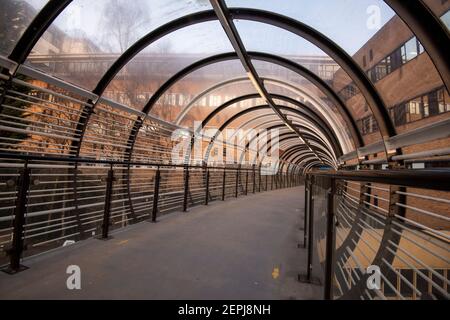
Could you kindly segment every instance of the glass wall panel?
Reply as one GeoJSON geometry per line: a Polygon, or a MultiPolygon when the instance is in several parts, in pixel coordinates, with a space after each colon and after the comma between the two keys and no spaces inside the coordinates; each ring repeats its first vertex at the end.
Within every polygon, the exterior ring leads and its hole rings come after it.
{"type": "Polygon", "coordinates": [[[0,0],[0,55],[7,56],[10,54],[17,42],[31,22],[38,13],[45,5],[49,1],[45,0],[0,0]]]}
{"type": "MultiPolygon", "coordinates": [[[[181,126],[192,127],[194,121],[202,121],[208,115],[216,108],[220,105],[225,103],[239,96],[251,94],[257,94],[253,86],[250,82],[244,82],[242,83],[236,83],[214,91],[206,95],[192,105],[192,107],[181,120],[180,122],[181,126]]],[[[229,107],[230,110],[244,104],[246,102],[241,102],[236,104],[229,107]]]]}
{"type": "MultiPolygon", "coordinates": [[[[27,63],[57,77],[89,89],[93,89],[104,73],[115,60],[138,39],[160,26],[177,18],[194,12],[211,8],[208,1],[194,0],[154,0],[150,1],[144,0],[104,0],[100,1],[84,0],[75,0],[62,12],[35,46],[32,53],[28,58],[27,63]]],[[[166,50],[162,46],[159,50],[166,50]]]]}
{"type": "MultiPolygon", "coordinates": [[[[443,85],[441,78],[421,43],[407,26],[383,0],[353,0],[341,1],[327,0],[309,1],[305,0],[271,1],[257,1],[227,0],[229,7],[248,7],[266,10],[285,15],[308,25],[327,36],[345,50],[366,73],[375,86],[395,121],[393,109],[418,96],[427,95],[440,89],[443,85]]],[[[301,47],[302,40],[296,40],[300,47],[296,49],[291,36],[285,36],[282,31],[276,33],[269,28],[264,27],[260,33],[255,29],[252,37],[246,37],[246,28],[241,28],[250,48],[257,48],[259,43],[266,43],[266,48],[258,46],[270,52],[282,51],[286,54],[293,51],[302,54],[310,53],[310,46],[301,47]],[[276,34],[282,40],[278,42],[276,34]]],[[[341,69],[336,72],[332,81],[334,89],[348,100],[347,104],[353,104],[355,100],[359,100],[358,105],[359,110],[366,110],[366,106],[357,87],[348,76],[342,77],[345,72],[341,69]]],[[[425,0],[433,12],[445,23],[448,19],[449,1],[425,0]]],[[[364,111],[356,114],[362,128],[370,128],[369,132],[379,128],[370,114],[364,111]]],[[[398,134],[426,124],[415,120],[410,127],[407,122],[396,129],[398,134]]],[[[434,111],[435,121],[449,116],[434,111]]],[[[244,23],[240,20],[238,25],[244,23]]],[[[374,142],[372,138],[367,140],[374,142]]]]}
{"type": "MultiPolygon", "coordinates": [[[[264,77],[268,77],[282,80],[292,84],[297,88],[298,92],[294,94],[292,92],[287,95],[314,108],[324,116],[329,122],[334,124],[336,128],[347,128],[342,117],[335,107],[323,92],[303,77],[281,66],[270,63],[258,61],[253,61],[256,69],[259,74],[264,77]]],[[[335,133],[339,136],[341,141],[348,141],[342,149],[352,151],[354,147],[348,138],[350,136],[348,130],[340,130],[335,133]]],[[[350,108],[351,113],[356,115],[358,113],[371,111],[366,110],[360,105],[365,105],[360,101],[355,99],[350,108]]],[[[286,90],[280,91],[282,89],[271,86],[270,83],[266,85],[270,93],[275,93],[284,94],[288,92],[286,90]]]]}
{"type": "Polygon", "coordinates": [[[425,3],[437,17],[439,17],[446,27],[450,30],[450,2],[446,0],[424,0],[425,3]]]}
{"type": "MultiPolygon", "coordinates": [[[[186,76],[171,87],[159,100],[152,110],[152,113],[169,121],[178,122],[185,116],[179,114],[187,107],[201,106],[203,111],[199,113],[200,109],[198,107],[195,113],[190,113],[189,119],[194,120],[201,120],[210,112],[208,107],[217,107],[227,101],[240,95],[240,91],[239,86],[234,86],[232,83],[216,89],[200,98],[196,103],[193,99],[198,99],[198,96],[208,90],[223,83],[227,83],[234,79],[240,79],[240,83],[249,81],[244,69],[240,61],[236,60],[225,61],[206,66],[195,71],[186,76]]],[[[191,128],[192,123],[188,124],[191,128]]]]}
{"type": "MultiPolygon", "coordinates": [[[[140,110],[144,107],[152,95],[168,80],[178,72],[195,62],[215,54],[233,51],[231,45],[218,21],[212,21],[190,26],[176,31],[155,42],[137,55],[123,68],[106,89],[104,95],[108,98],[140,110]]],[[[168,101],[163,102],[170,105],[177,105],[177,101],[180,97],[173,94],[165,97],[168,101]]],[[[166,118],[173,118],[172,114],[167,116],[167,110],[159,108],[157,115],[166,118]]],[[[163,101],[159,100],[155,106],[163,101]]]]}

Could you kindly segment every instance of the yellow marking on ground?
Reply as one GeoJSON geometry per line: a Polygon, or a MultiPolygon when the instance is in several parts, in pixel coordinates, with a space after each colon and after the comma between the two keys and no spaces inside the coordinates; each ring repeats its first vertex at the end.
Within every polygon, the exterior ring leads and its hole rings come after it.
{"type": "Polygon", "coordinates": [[[122,245],[127,243],[129,240],[123,240],[119,242],[118,241],[118,245],[122,245]]]}
{"type": "Polygon", "coordinates": [[[273,279],[277,279],[279,276],[279,268],[277,267],[276,266],[273,270],[272,275],[273,279]]]}

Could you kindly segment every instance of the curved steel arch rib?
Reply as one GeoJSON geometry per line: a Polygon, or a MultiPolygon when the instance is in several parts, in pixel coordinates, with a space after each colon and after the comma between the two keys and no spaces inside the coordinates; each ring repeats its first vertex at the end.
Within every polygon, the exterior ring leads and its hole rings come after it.
{"type": "MultiPolygon", "coordinates": [[[[340,146],[331,134],[323,128],[320,122],[315,122],[314,119],[309,117],[308,114],[303,113],[302,110],[294,109],[290,107],[280,106],[280,110],[285,110],[293,113],[301,119],[305,119],[309,121],[312,125],[312,126],[316,125],[319,132],[311,132],[320,135],[321,134],[328,139],[328,143],[330,144],[333,149],[334,153],[338,155],[341,154],[342,150],[341,151],[340,146]]],[[[266,109],[264,106],[257,106],[241,111],[234,116],[233,117],[234,120],[250,112],[266,109]]],[[[258,128],[263,124],[259,124],[256,128],[258,128]]],[[[302,103],[297,102],[301,107],[302,103]]],[[[309,132],[312,128],[307,128],[309,132]]]]}
{"type": "MultiPolygon", "coordinates": [[[[246,114],[259,110],[266,109],[270,109],[269,106],[264,105],[262,106],[258,106],[248,109],[244,110],[230,118],[225,122],[221,126],[218,130],[216,134],[212,137],[206,149],[205,157],[204,161],[207,162],[209,157],[210,152],[213,146],[215,141],[220,133],[231,123],[240,117],[246,114]]],[[[322,145],[322,141],[309,133],[305,133],[305,137],[307,137],[310,141],[314,141],[321,145],[322,145]]],[[[246,146],[243,150],[247,150],[251,142],[258,137],[254,136],[250,141],[248,141],[246,146]]],[[[287,135],[292,135],[292,132],[290,132],[279,135],[279,138],[283,137],[287,135]]],[[[269,143],[270,139],[264,143],[266,144],[260,148],[258,152],[269,143]]],[[[284,125],[274,126],[277,127],[284,127],[284,125]]],[[[323,147],[326,149],[326,146],[323,147]]]]}
{"type": "MultiPolygon", "coordinates": [[[[225,103],[218,107],[209,114],[202,122],[202,128],[205,127],[210,120],[221,111],[232,105],[236,103],[244,100],[257,98],[260,96],[257,94],[251,94],[247,95],[233,99],[225,103]]],[[[270,109],[270,106],[257,106],[250,108],[246,109],[240,112],[229,119],[220,127],[218,132],[213,138],[208,146],[206,154],[208,155],[213,142],[217,137],[219,132],[220,132],[229,124],[238,118],[246,114],[256,111],[266,109],[270,109]]],[[[296,110],[289,107],[279,106],[280,110],[286,110],[294,112],[296,110]]],[[[303,105],[298,102],[295,103],[301,106],[303,105]]],[[[338,151],[340,146],[335,146],[338,151]]],[[[329,142],[333,145],[333,139],[329,142]]],[[[198,133],[195,131],[194,135],[198,133]]]]}
{"type": "Polygon", "coordinates": [[[329,140],[335,150],[335,154],[342,154],[342,148],[336,137],[333,133],[333,129],[328,126],[326,121],[321,115],[316,113],[313,109],[306,105],[296,100],[286,96],[277,94],[270,94],[275,99],[282,100],[291,104],[298,107],[300,109],[296,109],[286,106],[279,106],[280,108],[293,113],[297,115],[301,118],[303,118],[307,120],[311,123],[317,126],[317,127],[329,140]]]}
{"type": "MultiPolygon", "coordinates": [[[[373,86],[362,71],[348,54],[347,54],[332,41],[319,32],[304,24],[288,17],[261,10],[251,9],[234,8],[229,10],[234,19],[244,19],[271,24],[294,33],[313,43],[329,54],[345,69],[368,100],[383,135],[395,136],[395,129],[384,105],[373,86]]],[[[441,75],[448,90],[450,69],[446,50],[442,43],[448,43],[449,35],[440,21],[435,17],[421,0],[415,2],[413,7],[400,1],[394,0],[385,0],[409,26],[416,34],[425,47],[441,75]]],[[[21,63],[28,55],[34,45],[54,20],[71,2],[70,0],[50,0],[38,14],[25,31],[17,43],[10,56],[11,60],[21,63]]],[[[99,83],[97,89],[110,81],[131,58],[152,42],[150,34],[156,34],[152,32],[139,40],[123,54],[110,68],[99,83]]],[[[182,27],[188,25],[206,21],[217,20],[213,10],[209,10],[192,14],[175,20],[157,29],[161,37],[182,27]],[[169,28],[171,24],[173,28],[169,28]]]]}
{"type": "MultiPolygon", "coordinates": [[[[311,112],[315,114],[318,118],[322,119],[323,123],[328,124],[329,130],[335,134],[329,134],[332,136],[336,135],[337,140],[341,141],[339,144],[346,148],[350,147],[347,140],[348,135],[340,130],[341,129],[340,125],[337,125],[337,119],[334,119],[334,113],[328,114],[326,113],[325,106],[304,89],[299,87],[287,80],[282,80],[277,78],[267,77],[261,77],[262,82],[281,87],[301,96],[311,101],[314,107],[310,107],[306,105],[311,112]]],[[[185,106],[176,119],[175,122],[178,126],[183,119],[200,99],[220,88],[223,88],[230,85],[234,85],[240,83],[252,83],[247,77],[238,77],[221,82],[210,87],[198,94],[185,106]]],[[[271,93],[272,98],[276,95],[271,93]]],[[[290,96],[282,95],[288,98],[290,96]]],[[[239,127],[243,127],[246,125],[242,125],[239,127]]]]}
{"type": "MultiPolygon", "coordinates": [[[[349,128],[355,145],[360,146],[364,145],[362,137],[353,119],[347,116],[351,116],[345,105],[342,101],[326,82],[316,75],[307,69],[295,63],[280,57],[274,55],[254,52],[249,52],[249,56],[253,59],[270,62],[279,65],[288,66],[290,70],[308,79],[316,85],[328,97],[339,105],[338,110],[340,110],[341,114],[349,128]]],[[[207,66],[211,64],[229,60],[238,59],[238,55],[232,52],[217,55],[198,61],[180,71],[164,83],[149,100],[143,109],[143,113],[148,113],[168,89],[181,79],[200,68],[207,66]]],[[[274,97],[277,95],[270,95],[274,97]]]]}
{"type": "MultiPolygon", "coordinates": [[[[315,145],[311,145],[317,150],[315,151],[321,154],[325,157],[324,160],[328,163],[333,163],[332,159],[331,161],[332,156],[329,154],[327,154],[327,150],[328,151],[326,147],[319,143],[320,148],[315,145]],[[325,153],[322,151],[320,147],[323,147],[323,150],[325,150],[325,153]],[[331,156],[330,159],[327,157],[331,156]]],[[[286,141],[291,140],[298,141],[298,136],[288,132],[279,136],[279,147],[281,147],[282,143],[286,141]]],[[[310,149],[306,146],[303,144],[297,145],[299,144],[294,144],[297,146],[301,146],[304,148],[305,152],[311,155],[310,149]]],[[[256,137],[254,137],[249,141],[248,141],[246,145],[245,150],[247,150],[250,144],[256,137]]],[[[271,143],[268,147],[268,152],[272,150],[272,145],[271,143]]],[[[242,153],[241,158],[239,163],[242,163],[244,154],[243,155],[242,153]]],[[[260,160],[260,166],[264,158],[268,155],[263,155],[265,156],[260,160]]],[[[284,159],[280,158],[278,159],[283,163],[285,162],[284,159]]],[[[270,144],[269,143],[267,140],[266,145],[270,144]]],[[[256,157],[259,155],[255,155],[255,159],[256,161],[256,157]]],[[[264,148],[264,146],[260,148],[264,148]]],[[[283,166],[282,164],[281,169],[283,166]]]]}
{"type": "Polygon", "coordinates": [[[9,59],[19,64],[24,63],[33,48],[41,37],[59,15],[73,0],[49,0],[45,6],[41,9],[19,39],[14,48],[9,56],[9,59]]]}
{"type": "Polygon", "coordinates": [[[435,16],[426,4],[421,0],[412,1],[392,0],[384,0],[409,27],[419,40],[427,52],[440,75],[448,91],[450,92],[450,60],[448,57],[448,43],[450,43],[450,35],[446,27],[439,18],[435,16]]]}
{"type": "MultiPolygon", "coordinates": [[[[324,155],[331,165],[332,163],[334,167],[335,165],[336,167],[336,163],[331,155],[327,153],[325,149],[318,149],[318,152],[324,155]]],[[[291,163],[296,163],[291,159],[288,158],[291,157],[296,154],[295,153],[295,151],[292,155],[283,157],[283,156],[279,158],[281,158],[285,161],[291,163]]],[[[296,147],[296,144],[289,144],[283,147],[289,147],[286,150],[296,147]]],[[[296,150],[299,152],[304,151],[300,148],[296,150]]],[[[289,140],[288,138],[287,140],[289,140]]],[[[315,147],[317,147],[316,145],[315,147]]],[[[284,156],[284,153],[283,154],[284,156]]]]}
{"type": "MultiPolygon", "coordinates": [[[[318,130],[326,137],[327,137],[335,152],[338,156],[343,153],[340,145],[331,131],[330,128],[312,113],[308,112],[309,110],[308,106],[291,98],[280,95],[272,95],[272,97],[277,99],[286,101],[293,104],[297,106],[302,109],[295,109],[290,107],[284,106],[279,106],[280,109],[288,111],[293,113],[317,126],[318,130]]],[[[203,127],[218,113],[228,107],[238,102],[250,99],[258,98],[260,96],[257,94],[252,94],[248,95],[242,96],[231,100],[218,107],[208,115],[202,123],[203,127]]],[[[265,109],[263,106],[260,106],[256,108],[255,107],[244,110],[235,115],[239,117],[248,113],[249,112],[265,109]]]]}
{"type": "MultiPolygon", "coordinates": [[[[333,155],[332,150],[329,149],[325,142],[321,139],[317,137],[313,136],[309,133],[305,133],[305,134],[310,140],[311,141],[315,143],[311,144],[318,152],[323,152],[331,159],[333,159],[333,155]]],[[[282,143],[284,142],[291,139],[280,139],[278,142],[280,148],[284,148],[286,146],[282,143]]],[[[279,138],[283,137],[287,136],[285,137],[293,138],[293,136],[288,134],[290,133],[289,132],[285,133],[287,134],[283,133],[278,136],[279,138]]],[[[276,125],[267,129],[267,130],[271,130],[276,129],[281,127],[280,125],[276,125]]],[[[271,151],[273,145],[269,145],[268,147],[268,151],[271,151]]],[[[266,142],[266,145],[270,143],[271,143],[272,138],[266,142]]],[[[293,139],[292,140],[296,141],[297,140],[293,139]]]]}
{"type": "MultiPolygon", "coordinates": [[[[334,154],[338,153],[333,146],[327,139],[326,135],[323,131],[319,130],[319,133],[315,132],[311,126],[314,127],[312,124],[299,117],[291,118],[293,125],[298,125],[303,126],[307,128],[306,132],[310,134],[317,134],[317,138],[319,139],[325,144],[329,147],[330,147],[329,150],[333,149],[334,153],[334,154]],[[296,123],[296,122],[301,122],[297,124],[296,123]],[[306,123],[301,123],[304,122],[306,123]]],[[[269,130],[272,128],[277,129],[275,128],[280,128],[282,127],[278,125],[273,127],[274,121],[272,120],[266,122],[259,124],[254,128],[258,129],[269,130]]],[[[286,130],[288,129],[283,129],[286,130]]]]}
{"type": "MultiPolygon", "coordinates": [[[[317,143],[317,145],[313,144],[312,145],[316,150],[317,152],[321,152],[325,154],[327,155],[325,156],[332,158],[331,152],[329,155],[328,152],[330,152],[328,148],[324,145],[322,141],[321,141],[315,137],[308,134],[304,134],[312,141],[316,143],[317,143]]],[[[281,148],[283,142],[291,140],[299,140],[297,139],[293,139],[295,138],[291,132],[285,132],[287,133],[283,133],[278,136],[279,138],[278,142],[281,148]]],[[[260,148],[264,148],[267,144],[268,145],[267,150],[271,151],[273,146],[274,145],[270,144],[272,139],[270,139],[260,148]]]]}
{"type": "MultiPolygon", "coordinates": [[[[344,103],[328,84],[319,77],[306,68],[289,60],[273,55],[265,53],[253,52],[248,52],[249,56],[253,59],[258,60],[265,61],[284,66],[294,72],[308,79],[322,91],[331,101],[335,102],[344,120],[349,128],[355,145],[359,146],[363,146],[364,142],[355,122],[351,116],[344,103]]],[[[166,91],[178,81],[193,72],[208,65],[224,61],[238,59],[237,53],[231,52],[209,57],[194,63],[180,71],[165,82],[153,95],[146,104],[142,111],[146,113],[150,112],[158,100],[163,96],[166,91]]],[[[276,95],[270,95],[274,97],[276,95]]]]}
{"type": "MultiPolygon", "coordinates": [[[[230,138],[231,141],[240,130],[247,130],[243,128],[248,126],[253,122],[259,121],[265,118],[271,118],[264,122],[256,123],[252,128],[258,129],[260,128],[264,129],[267,126],[273,125],[275,123],[280,122],[275,118],[274,120],[274,115],[270,114],[263,114],[250,119],[237,127],[236,131],[230,138]]],[[[290,120],[295,121],[304,122],[308,126],[314,126],[318,127],[316,128],[323,129],[318,133],[323,135],[321,137],[323,141],[327,138],[331,140],[334,136],[325,129],[327,128],[321,128],[319,122],[313,122],[306,119],[306,120],[302,118],[303,114],[293,113],[295,114],[289,114],[290,117],[294,117],[290,120]]],[[[334,150],[337,154],[341,152],[334,150]]],[[[293,109],[296,111],[300,111],[301,110],[293,109]]],[[[289,110],[288,112],[293,112],[289,110]]]]}
{"type": "Polygon", "coordinates": [[[390,137],[396,135],[396,130],[383,101],[376,89],[365,73],[353,59],[350,55],[349,55],[339,46],[325,35],[305,24],[289,17],[267,11],[261,10],[242,8],[231,8],[229,11],[233,19],[240,19],[266,23],[291,32],[309,41],[321,49],[336,61],[350,77],[354,82],[368,102],[373,114],[379,125],[381,133],[383,137],[390,137]]]}

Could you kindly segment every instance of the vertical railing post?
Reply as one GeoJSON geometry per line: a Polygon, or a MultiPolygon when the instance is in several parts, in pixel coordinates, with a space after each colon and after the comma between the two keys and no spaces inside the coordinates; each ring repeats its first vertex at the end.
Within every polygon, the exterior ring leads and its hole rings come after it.
{"type": "Polygon", "coordinates": [[[336,189],[336,180],[332,178],[331,181],[331,185],[327,196],[327,216],[326,241],[325,264],[324,294],[324,300],[331,300],[333,296],[332,289],[333,266],[334,246],[334,197],[336,189]]]}
{"type": "Polygon", "coordinates": [[[261,192],[261,166],[259,166],[258,173],[258,178],[259,176],[258,181],[258,192],[261,192]]]}
{"type": "Polygon", "coordinates": [[[314,227],[314,197],[312,196],[312,189],[311,187],[310,192],[310,196],[308,221],[307,250],[307,280],[311,282],[312,274],[312,261],[313,249],[314,243],[313,245],[314,227]]]}
{"type": "Polygon", "coordinates": [[[305,200],[304,209],[304,225],[303,232],[304,230],[303,248],[306,248],[307,239],[308,229],[307,231],[308,223],[308,219],[310,203],[310,191],[309,180],[308,177],[305,181],[305,194],[304,198],[305,200]]]}
{"type": "Polygon", "coordinates": [[[248,193],[248,169],[246,169],[246,173],[245,184],[245,194],[247,197],[248,193]]]}
{"type": "Polygon", "coordinates": [[[18,183],[18,192],[15,205],[13,225],[12,243],[11,247],[8,251],[10,262],[9,266],[3,271],[9,274],[15,274],[28,268],[20,264],[21,257],[24,249],[24,242],[23,235],[24,237],[25,214],[27,209],[28,193],[30,182],[30,170],[28,166],[28,161],[26,161],[23,169],[20,175],[18,183]]]}
{"type": "Polygon", "coordinates": [[[277,172],[276,176],[276,180],[275,184],[277,190],[278,189],[280,188],[280,174],[281,173],[277,172]]]}
{"type": "Polygon", "coordinates": [[[210,174],[208,167],[206,170],[206,179],[205,196],[205,205],[208,205],[209,201],[209,190],[210,174]]]}
{"type": "Polygon", "coordinates": [[[252,168],[253,182],[253,194],[255,194],[256,190],[256,176],[255,165],[254,163],[252,168]]]}
{"type": "Polygon", "coordinates": [[[183,212],[185,212],[187,211],[188,203],[189,183],[189,166],[186,165],[184,168],[184,186],[183,205],[183,212]]]}
{"type": "Polygon", "coordinates": [[[222,190],[222,201],[225,201],[226,185],[226,168],[224,167],[223,173],[222,190]]]}
{"type": "Polygon", "coordinates": [[[160,167],[158,166],[155,174],[154,189],[153,200],[152,215],[151,220],[154,224],[156,222],[157,218],[158,206],[159,196],[160,182],[161,178],[160,167]]]}
{"type": "Polygon", "coordinates": [[[236,174],[236,179],[235,183],[236,181],[235,188],[235,198],[238,198],[238,189],[239,185],[240,169],[240,165],[237,169],[236,174]]]}
{"type": "Polygon", "coordinates": [[[106,187],[105,196],[104,209],[102,227],[102,232],[101,239],[105,240],[109,238],[110,215],[111,209],[112,192],[113,190],[114,175],[113,164],[111,164],[107,174],[106,187]]]}
{"type": "Polygon", "coordinates": [[[265,190],[267,193],[268,189],[268,179],[267,172],[266,170],[265,179],[265,190]]]}

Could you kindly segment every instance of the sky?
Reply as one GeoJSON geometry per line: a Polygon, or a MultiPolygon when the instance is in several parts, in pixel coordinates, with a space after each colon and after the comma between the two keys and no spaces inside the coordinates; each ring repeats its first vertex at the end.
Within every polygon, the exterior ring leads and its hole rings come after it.
{"type": "MultiPolygon", "coordinates": [[[[381,0],[227,0],[227,6],[232,7],[246,7],[262,9],[285,15],[305,23],[323,33],[337,43],[350,54],[353,54],[379,30],[376,26],[368,27],[367,23],[373,16],[373,8],[379,8],[380,26],[384,25],[395,13],[381,0]],[[372,11],[368,12],[369,7],[372,11]]],[[[286,31],[260,23],[245,21],[236,21],[236,25],[248,50],[268,51],[272,53],[292,55],[309,55],[324,54],[318,49],[309,43],[286,31]]],[[[218,23],[208,23],[178,31],[170,36],[170,51],[176,53],[216,53],[230,50],[225,34],[218,23]]],[[[98,36],[102,33],[101,12],[112,0],[75,0],[55,22],[58,27],[69,34],[75,30],[81,30],[92,40],[96,42],[102,41],[98,36]]],[[[134,0],[126,3],[138,3],[144,11],[148,12],[148,19],[142,27],[133,33],[136,38],[140,37],[149,31],[171,20],[196,11],[211,9],[209,2],[205,0],[134,0]]],[[[26,0],[37,7],[42,7],[44,0],[26,0]]]]}

